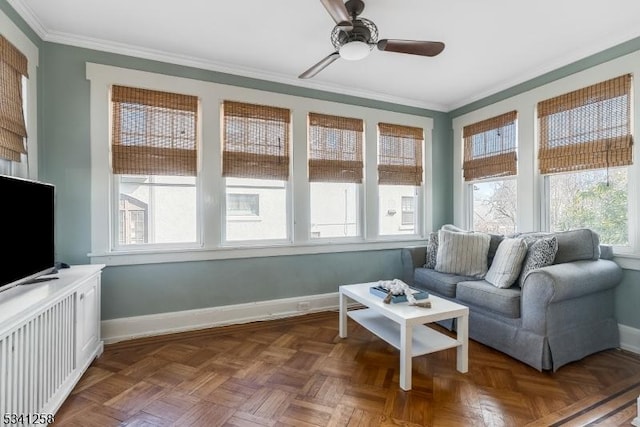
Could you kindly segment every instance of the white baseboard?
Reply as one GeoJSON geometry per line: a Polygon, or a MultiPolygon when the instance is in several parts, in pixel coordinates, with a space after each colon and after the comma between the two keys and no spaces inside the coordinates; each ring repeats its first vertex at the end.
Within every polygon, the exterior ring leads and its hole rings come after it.
{"type": "Polygon", "coordinates": [[[256,302],[225,306],[139,316],[101,321],[101,334],[105,344],[109,344],[130,339],[203,329],[207,328],[275,319],[296,316],[311,313],[338,309],[339,293],[332,293],[256,302]]]}
{"type": "Polygon", "coordinates": [[[619,330],[621,345],[621,349],[640,354],[640,329],[633,328],[628,326],[619,324],[619,330]]]}
{"type": "MultiPolygon", "coordinates": [[[[290,317],[304,314],[338,309],[339,293],[331,293],[241,304],[157,314],[107,320],[101,321],[101,333],[105,344],[109,344],[130,339],[203,329],[213,327],[290,317]]],[[[640,354],[640,329],[633,328],[625,325],[619,325],[619,330],[622,349],[640,354]]]]}

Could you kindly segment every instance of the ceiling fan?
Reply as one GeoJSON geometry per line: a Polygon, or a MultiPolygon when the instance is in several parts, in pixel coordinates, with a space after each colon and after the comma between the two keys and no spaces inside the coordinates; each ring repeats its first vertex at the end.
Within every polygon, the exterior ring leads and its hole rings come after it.
{"type": "Polygon", "coordinates": [[[378,40],[378,31],[376,25],[370,20],[358,17],[364,9],[365,5],[362,0],[347,0],[344,4],[342,0],[320,0],[325,8],[336,23],[331,34],[331,40],[336,51],[330,54],[298,76],[301,80],[313,77],[340,57],[349,60],[357,60],[365,58],[375,46],[382,51],[394,52],[433,57],[442,52],[445,46],[442,42],[408,40],[390,39],[378,40]]]}

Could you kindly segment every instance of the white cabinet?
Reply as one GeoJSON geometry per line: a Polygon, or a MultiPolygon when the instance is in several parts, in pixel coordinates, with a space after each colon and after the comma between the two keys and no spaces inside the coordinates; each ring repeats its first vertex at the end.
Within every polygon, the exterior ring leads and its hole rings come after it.
{"type": "Polygon", "coordinates": [[[0,414],[55,414],[93,360],[103,352],[103,344],[100,334],[100,312],[101,272],[105,265],[83,265],[61,270],[52,281],[18,286],[0,293],[0,414]]]}
{"type": "Polygon", "coordinates": [[[100,338],[100,276],[94,276],[88,280],[78,288],[76,294],[77,316],[76,320],[77,324],[77,357],[79,368],[86,364],[90,364],[92,355],[100,338]]]}

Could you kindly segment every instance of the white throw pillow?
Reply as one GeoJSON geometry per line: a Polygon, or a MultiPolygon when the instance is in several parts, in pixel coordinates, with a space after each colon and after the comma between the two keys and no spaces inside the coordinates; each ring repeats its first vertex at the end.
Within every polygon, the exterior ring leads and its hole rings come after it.
{"type": "Polygon", "coordinates": [[[519,277],[524,259],[527,254],[528,245],[523,239],[517,238],[506,238],[501,241],[499,245],[492,263],[485,277],[486,281],[499,288],[508,288],[512,286],[519,277]]]}
{"type": "Polygon", "coordinates": [[[490,241],[490,235],[483,233],[465,233],[453,232],[441,229],[438,234],[438,249],[435,270],[444,273],[450,273],[477,278],[483,278],[487,272],[487,258],[490,241]]]}

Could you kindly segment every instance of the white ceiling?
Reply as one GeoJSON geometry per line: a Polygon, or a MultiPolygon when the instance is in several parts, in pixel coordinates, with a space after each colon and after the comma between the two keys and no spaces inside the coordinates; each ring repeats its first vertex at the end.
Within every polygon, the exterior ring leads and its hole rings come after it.
{"type": "Polygon", "coordinates": [[[296,76],[333,51],[329,35],[335,23],[318,0],[55,0],[7,0],[44,40],[192,66],[283,83],[444,111],[448,111],[636,37],[640,36],[640,0],[539,0],[535,1],[499,0],[367,0],[362,16],[375,22],[382,38],[442,41],[447,45],[440,55],[432,58],[374,50],[366,59],[355,62],[339,59],[310,80],[300,80],[296,76]]]}

